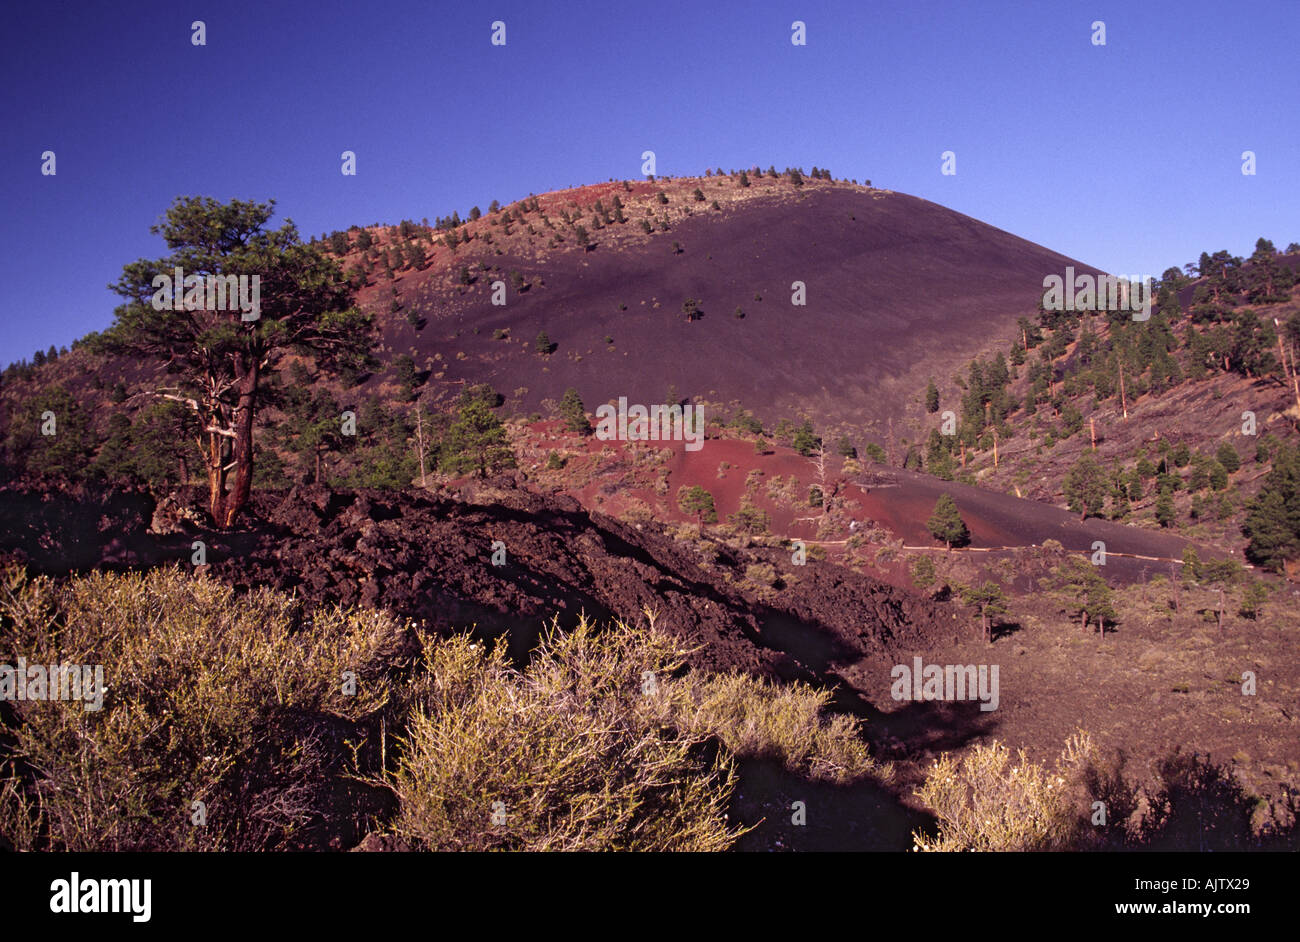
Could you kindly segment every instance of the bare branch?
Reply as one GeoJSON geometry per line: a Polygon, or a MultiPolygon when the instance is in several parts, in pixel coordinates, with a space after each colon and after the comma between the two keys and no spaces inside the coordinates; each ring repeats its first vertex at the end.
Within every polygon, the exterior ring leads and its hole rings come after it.
{"type": "Polygon", "coordinates": [[[156,392],[152,394],[164,399],[189,405],[195,412],[200,412],[200,407],[196,399],[166,393],[156,392]]]}

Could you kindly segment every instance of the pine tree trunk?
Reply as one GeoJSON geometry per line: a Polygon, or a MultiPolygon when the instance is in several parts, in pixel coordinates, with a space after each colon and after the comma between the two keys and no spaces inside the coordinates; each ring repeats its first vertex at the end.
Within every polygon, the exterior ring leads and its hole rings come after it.
{"type": "Polygon", "coordinates": [[[253,426],[255,397],[259,373],[255,362],[240,378],[238,403],[234,413],[234,430],[235,435],[232,452],[234,478],[231,490],[221,495],[220,514],[216,519],[219,527],[230,528],[239,512],[247,502],[250,494],[253,471],[253,426]]]}
{"type": "MultiPolygon", "coordinates": [[[[224,470],[225,456],[224,437],[215,432],[209,432],[208,461],[209,510],[214,522],[219,526],[222,518],[226,471],[224,470]]],[[[210,421],[214,423],[218,421],[216,411],[210,421]]]]}

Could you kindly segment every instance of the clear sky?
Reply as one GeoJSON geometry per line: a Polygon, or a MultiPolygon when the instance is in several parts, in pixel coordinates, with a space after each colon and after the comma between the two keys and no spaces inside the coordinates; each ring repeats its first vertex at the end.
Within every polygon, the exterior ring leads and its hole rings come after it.
{"type": "Polygon", "coordinates": [[[109,326],[117,297],[105,288],[130,260],[166,254],[148,228],[178,194],[268,200],[309,236],[349,226],[438,216],[561,187],[639,175],[642,151],[655,150],[660,174],[697,174],[709,167],[812,166],[932,200],[1114,273],[1153,275],[1220,247],[1246,255],[1261,234],[1281,246],[1300,238],[1300,1],[1123,0],[996,2],[706,2],[436,2],[64,2],[45,0],[7,6],[1,40],[0,273],[5,289],[0,364],[109,326]],[[340,174],[340,153],[356,151],[358,176],[340,174]],[[506,22],[506,46],[489,44],[493,20],[506,22]],[[193,20],[205,21],[207,46],[191,45],[193,20]],[[41,175],[41,154],[56,153],[57,176],[41,175]],[[790,43],[794,20],[806,23],[807,46],[790,43]],[[1256,152],[1257,174],[1242,175],[1242,151],[1256,152]],[[941,175],[941,153],[956,153],[956,175],[941,175]],[[1094,46],[1092,23],[1105,22],[1106,45],[1094,46]]]}

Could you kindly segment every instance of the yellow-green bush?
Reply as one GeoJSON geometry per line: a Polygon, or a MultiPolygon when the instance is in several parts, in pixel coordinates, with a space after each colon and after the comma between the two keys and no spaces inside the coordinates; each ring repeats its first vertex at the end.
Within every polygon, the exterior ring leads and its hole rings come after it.
{"type": "Polygon", "coordinates": [[[802,685],[784,686],[742,675],[711,676],[686,668],[687,651],[647,613],[646,625],[581,623],[566,634],[553,625],[524,669],[513,666],[503,644],[490,649],[466,636],[443,638],[420,634],[380,612],[308,608],[270,589],[240,593],[200,576],[175,568],[142,574],[92,574],[57,582],[11,570],[0,576],[0,662],[102,664],[107,688],[101,710],[88,712],[80,701],[0,703],[0,735],[13,743],[0,764],[0,842],[25,850],[260,850],[351,845],[369,828],[385,832],[399,844],[426,849],[717,850],[729,848],[745,829],[728,818],[738,757],[774,758],[806,778],[841,783],[888,775],[870,760],[853,719],[824,715],[830,695],[802,685]],[[194,824],[195,801],[205,806],[206,824],[194,824]],[[356,692],[345,691],[344,672],[356,673],[356,692]]]}
{"type": "Polygon", "coordinates": [[[573,631],[561,634],[553,626],[525,670],[511,668],[502,649],[486,650],[463,638],[431,645],[426,653],[429,691],[413,717],[396,772],[387,778],[402,807],[392,833],[413,845],[430,849],[715,850],[727,848],[743,832],[725,817],[735,781],[733,756],[773,756],[807,777],[839,782],[882,773],[867,756],[854,719],[821,715],[830,695],[802,685],[784,687],[743,675],[710,676],[682,668],[688,653],[648,615],[645,628],[617,622],[598,631],[585,617],[573,631]]]}
{"type": "Polygon", "coordinates": [[[295,846],[296,832],[321,821],[327,796],[337,791],[345,754],[337,731],[380,710],[390,694],[382,669],[402,639],[398,626],[381,613],[321,611],[302,624],[298,603],[265,589],[239,595],[226,586],[176,570],[156,570],[144,575],[91,574],[59,584],[10,569],[0,585],[0,662],[102,664],[106,690],[102,710],[87,711],[81,702],[17,702],[11,759],[0,765],[0,830],[20,849],[87,850],[271,849],[295,846]],[[343,671],[357,672],[356,695],[344,695],[343,671]],[[206,824],[194,826],[196,802],[203,802],[206,824]]]}
{"type": "Polygon", "coordinates": [[[736,776],[730,757],[704,747],[702,738],[656,721],[661,688],[682,665],[684,654],[667,635],[652,628],[641,632],[620,624],[600,632],[585,618],[576,629],[562,634],[552,628],[524,670],[512,668],[501,645],[489,650],[463,637],[433,644],[426,649],[427,692],[412,716],[397,768],[387,779],[401,805],[392,832],[415,847],[434,850],[721,850],[742,833],[725,816],[736,776]]]}
{"type": "Polygon", "coordinates": [[[1094,748],[1089,734],[1079,732],[1070,738],[1053,769],[1028,760],[1022,749],[1014,757],[1002,742],[976,746],[959,760],[947,753],[936,760],[917,796],[935,812],[939,833],[935,838],[918,831],[913,836],[915,851],[1033,851],[1069,849],[1077,842],[1087,808],[1080,803],[1077,787],[1080,774],[1093,756],[1094,748]]]}
{"type": "Polygon", "coordinates": [[[1071,736],[1053,769],[1027,760],[1022,750],[1015,758],[1001,742],[978,746],[958,760],[946,754],[937,760],[918,795],[936,814],[939,831],[936,838],[916,831],[913,850],[940,851],[1130,850],[1228,851],[1254,849],[1298,849],[1300,832],[1295,827],[1295,809],[1300,807],[1289,787],[1272,802],[1250,792],[1235,778],[1230,767],[1213,761],[1209,756],[1175,750],[1158,764],[1153,774],[1134,781],[1124,775],[1124,756],[1102,756],[1088,734],[1080,731],[1071,736]]]}
{"type": "Polygon", "coordinates": [[[789,770],[811,779],[845,784],[869,776],[881,782],[891,778],[891,769],[877,765],[869,756],[855,718],[839,715],[828,718],[823,714],[832,694],[828,691],[818,691],[803,684],[782,685],[743,674],[688,678],[673,689],[687,694],[677,702],[675,712],[684,719],[687,729],[716,738],[732,753],[740,757],[779,758],[789,770]]]}

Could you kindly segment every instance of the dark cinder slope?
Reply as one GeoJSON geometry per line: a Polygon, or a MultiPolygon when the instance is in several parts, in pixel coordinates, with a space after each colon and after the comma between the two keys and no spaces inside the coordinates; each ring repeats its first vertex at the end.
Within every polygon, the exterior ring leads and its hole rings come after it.
{"type": "Polygon", "coordinates": [[[769,421],[807,411],[821,425],[881,430],[885,420],[916,410],[928,376],[945,379],[976,354],[1011,337],[1016,317],[1034,312],[1044,276],[1071,264],[1087,272],[1096,270],[927,200],[843,183],[781,189],[713,212],[701,201],[667,233],[642,236],[634,212],[629,223],[591,232],[596,247],[586,252],[570,242],[535,255],[522,247],[499,256],[478,240],[461,249],[456,266],[480,260],[504,273],[517,270],[535,283],[527,292],[510,292],[507,306],[491,306],[490,277],[482,277],[461,296],[457,287],[434,287],[446,277],[436,267],[403,283],[402,295],[422,298],[429,324],[418,333],[396,315],[384,315],[386,341],[395,352],[415,351],[417,364],[440,352],[447,383],[488,381],[505,394],[526,386],[517,402],[529,409],[575,385],[589,408],[624,394],[633,402],[663,402],[671,384],[681,396],[703,396],[712,401],[736,400],[769,421]],[[542,329],[558,347],[548,359],[535,354],[532,341],[542,329]],[[705,316],[689,323],[681,311],[684,299],[696,298],[705,316]],[[790,303],[794,281],[806,284],[807,306],[790,303]],[[510,341],[491,339],[497,328],[510,328],[510,341]]]}

